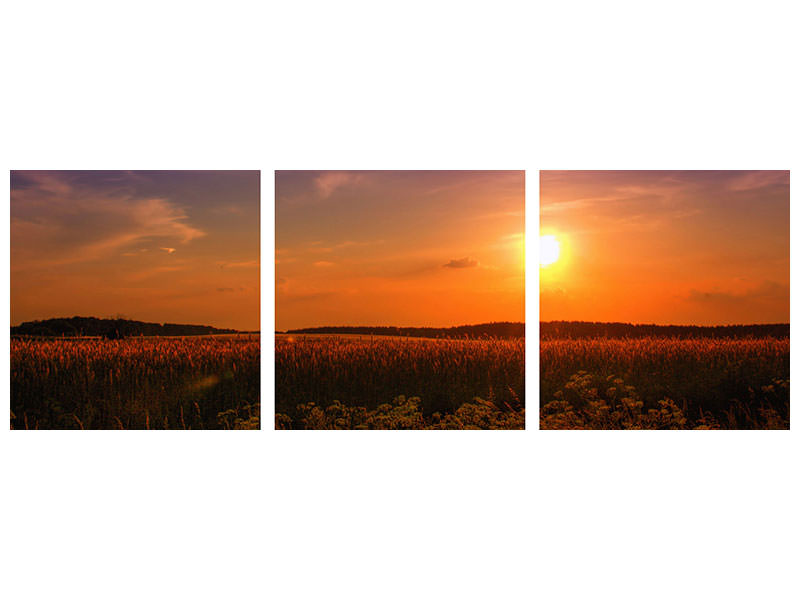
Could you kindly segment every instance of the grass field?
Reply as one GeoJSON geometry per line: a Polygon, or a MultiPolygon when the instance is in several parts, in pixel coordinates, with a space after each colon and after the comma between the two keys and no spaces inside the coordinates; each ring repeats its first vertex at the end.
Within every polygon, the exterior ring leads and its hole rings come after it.
{"type": "Polygon", "coordinates": [[[280,336],[276,337],[276,428],[286,429],[524,429],[524,340],[454,340],[369,336],[280,336]]]}
{"type": "Polygon", "coordinates": [[[81,339],[12,339],[10,360],[11,394],[11,429],[258,429],[260,416],[260,343],[257,336],[213,336],[196,338],[133,338],[121,340],[81,339]]]}
{"type": "Polygon", "coordinates": [[[789,429],[789,338],[731,339],[683,339],[652,337],[637,339],[576,339],[542,340],[540,357],[541,395],[540,427],[544,429],[789,429]]]}

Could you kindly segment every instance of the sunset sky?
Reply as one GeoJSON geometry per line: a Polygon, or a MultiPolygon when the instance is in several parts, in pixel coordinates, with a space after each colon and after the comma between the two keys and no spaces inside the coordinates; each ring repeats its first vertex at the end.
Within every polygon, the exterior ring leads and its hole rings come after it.
{"type": "Polygon", "coordinates": [[[540,234],[554,236],[560,247],[559,260],[540,269],[540,316],[543,321],[560,320],[606,321],[667,324],[789,323],[789,171],[542,171],[540,181],[540,234]]]}
{"type": "Polygon", "coordinates": [[[496,321],[524,321],[524,171],[473,171],[277,171],[276,178],[276,328],[280,330],[329,325],[448,326],[496,321]]]}
{"type": "Polygon", "coordinates": [[[30,320],[76,316],[121,317],[144,321],[198,324],[245,330],[259,330],[260,300],[259,171],[46,171],[13,171],[11,178],[11,325],[30,320]]]}

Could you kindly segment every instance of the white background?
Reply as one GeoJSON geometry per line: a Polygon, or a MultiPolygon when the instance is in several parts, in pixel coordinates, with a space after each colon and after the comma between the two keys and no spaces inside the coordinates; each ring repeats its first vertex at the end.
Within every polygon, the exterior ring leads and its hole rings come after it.
{"type": "MultiPolygon", "coordinates": [[[[535,242],[539,168],[617,168],[792,169],[797,161],[797,17],[790,2],[396,2],[140,2],[15,2],[2,5],[2,169],[262,169],[263,423],[272,423],[273,225],[273,169],[527,169],[527,229],[535,242]]],[[[0,432],[1,593],[8,598],[585,598],[798,598],[798,432],[537,432],[537,243],[528,245],[528,432],[0,432]]],[[[2,322],[2,410],[8,415],[8,322],[2,322]]],[[[3,303],[8,303],[8,208],[2,212],[3,303]]]]}

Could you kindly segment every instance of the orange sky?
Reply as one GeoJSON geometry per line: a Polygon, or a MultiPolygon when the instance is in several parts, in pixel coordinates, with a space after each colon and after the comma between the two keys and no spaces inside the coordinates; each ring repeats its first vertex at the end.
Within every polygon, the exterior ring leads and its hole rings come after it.
{"type": "Polygon", "coordinates": [[[549,267],[540,267],[540,317],[542,321],[559,320],[607,321],[696,325],[789,322],[789,171],[542,171],[540,182],[540,234],[556,236],[562,246],[561,258],[549,267]]]}
{"type": "Polygon", "coordinates": [[[276,182],[276,330],[331,325],[449,326],[494,321],[524,321],[524,172],[476,171],[277,171],[276,182]]]}
{"type": "Polygon", "coordinates": [[[108,317],[119,316],[142,321],[198,324],[245,330],[259,330],[260,314],[259,171],[13,171],[11,178],[11,323],[58,317],[83,316],[108,317]]]}

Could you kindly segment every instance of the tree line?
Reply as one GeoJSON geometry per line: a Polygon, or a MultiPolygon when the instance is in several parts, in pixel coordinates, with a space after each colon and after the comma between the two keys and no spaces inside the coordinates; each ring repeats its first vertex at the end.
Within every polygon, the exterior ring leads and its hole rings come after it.
{"type": "Polygon", "coordinates": [[[540,323],[540,339],[613,338],[636,338],[651,337],[694,338],[762,338],[766,337],[789,338],[789,324],[722,325],[718,326],[672,325],[637,324],[614,322],[553,321],[540,323]]]}
{"type": "Polygon", "coordinates": [[[525,337],[525,324],[518,322],[493,322],[481,324],[456,326],[447,328],[421,327],[369,326],[329,326],[294,329],[289,330],[285,333],[300,334],[348,334],[436,338],[461,339],[508,339],[525,337]]]}
{"type": "Polygon", "coordinates": [[[125,319],[103,319],[92,317],[57,318],[25,322],[17,326],[11,326],[11,336],[73,337],[87,336],[92,337],[103,337],[113,339],[136,336],[181,336],[242,333],[233,329],[219,329],[210,326],[166,323],[151,323],[125,319]]]}

